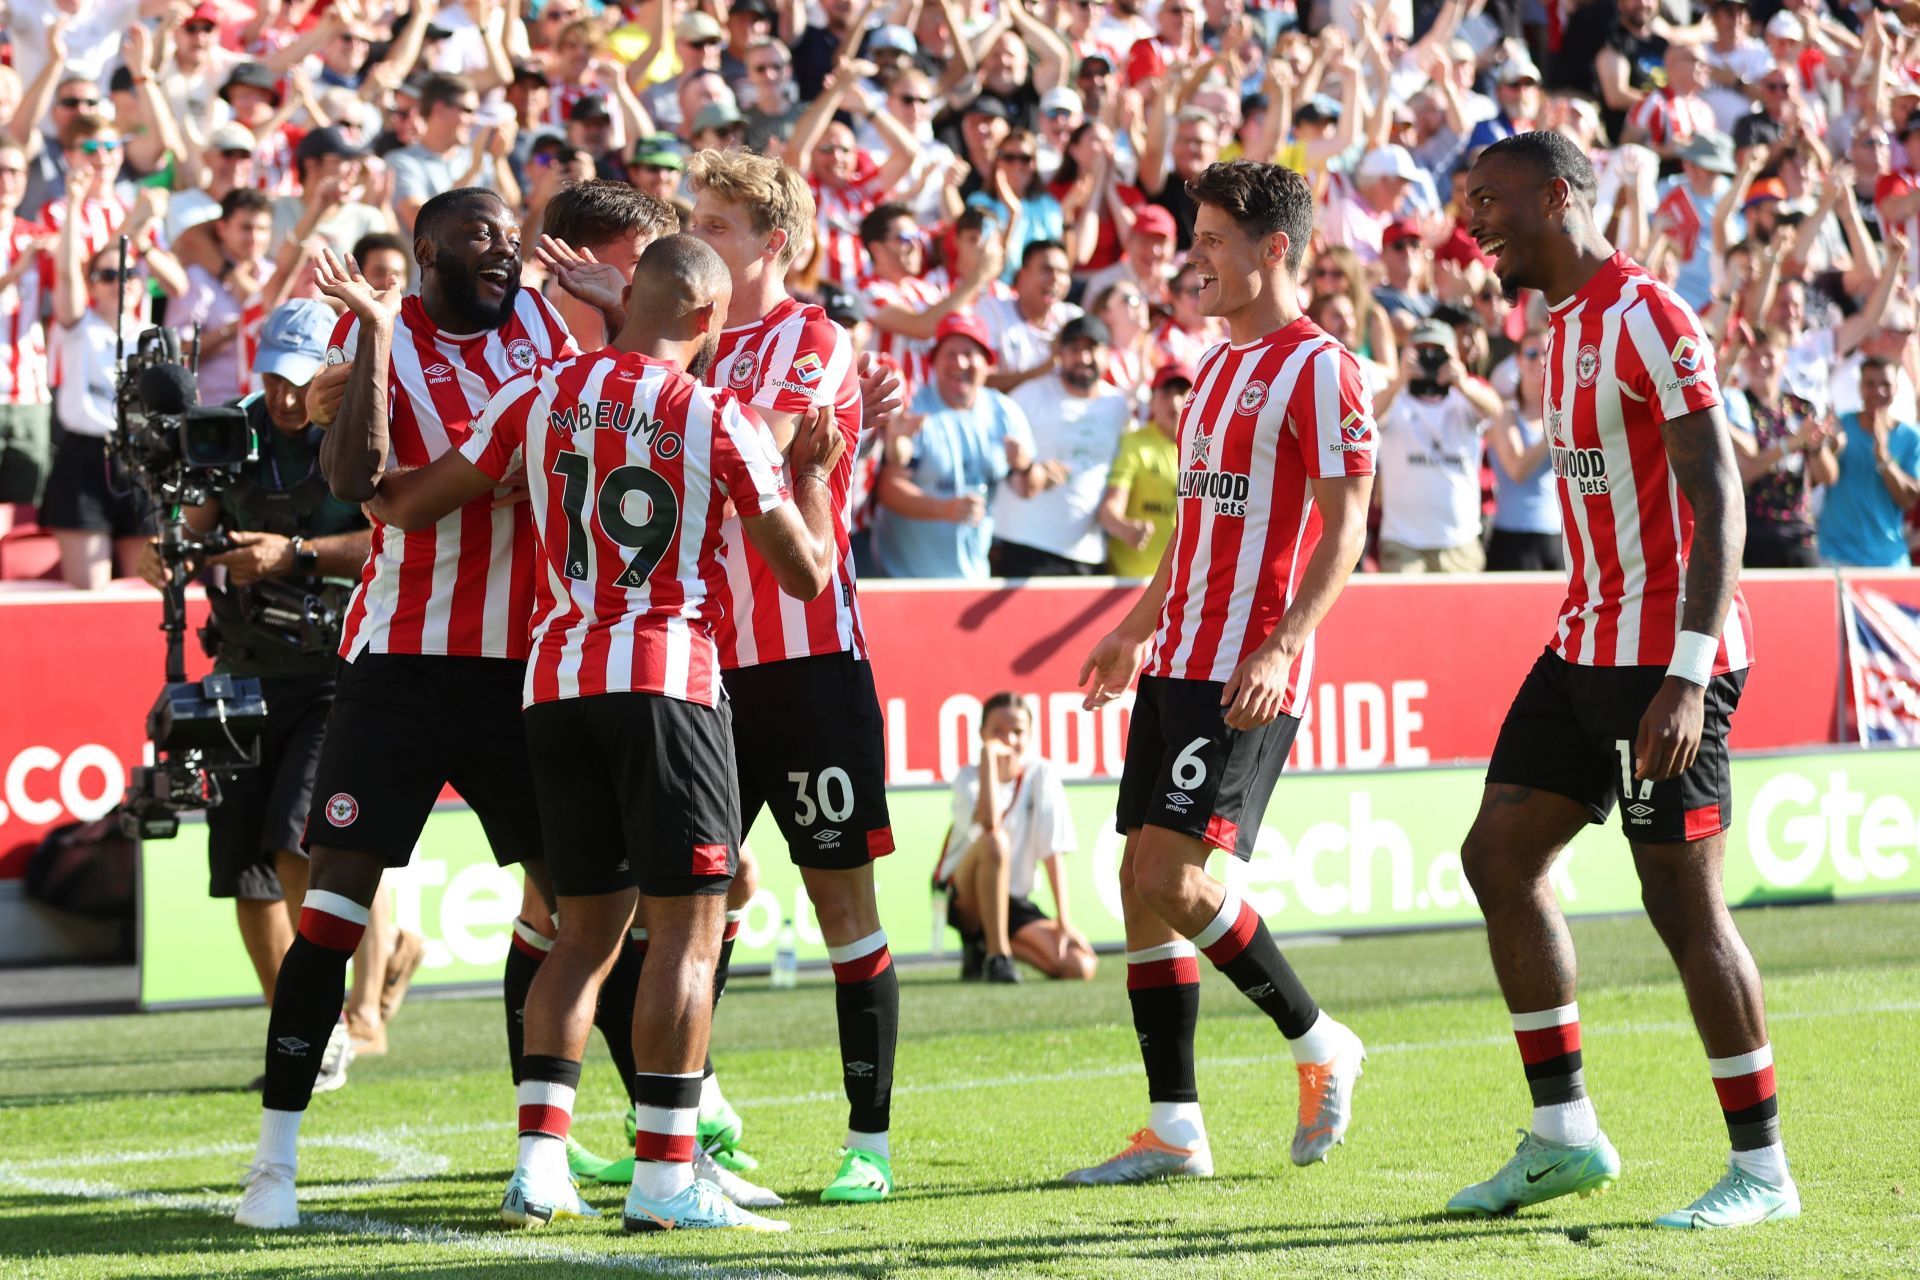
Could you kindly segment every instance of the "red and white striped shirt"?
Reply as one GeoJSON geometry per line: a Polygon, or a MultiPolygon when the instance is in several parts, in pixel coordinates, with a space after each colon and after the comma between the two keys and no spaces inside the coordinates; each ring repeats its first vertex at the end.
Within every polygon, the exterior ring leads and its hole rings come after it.
{"type": "MultiPolygon", "coordinates": [[[[1680,625],[1694,515],[1669,466],[1661,424],[1721,403],[1712,342],[1685,301],[1618,252],[1583,287],[1548,311],[1544,412],[1551,463],[1560,491],[1571,580],[1550,648],[1569,662],[1594,666],[1667,665],[1680,625]]],[[[1723,629],[1714,674],[1743,669],[1751,662],[1751,621],[1738,592],[1723,629]]]]}
{"type": "MultiPolygon", "coordinates": [[[[1302,570],[1322,533],[1311,485],[1313,479],[1373,475],[1378,440],[1366,378],[1349,351],[1304,316],[1249,345],[1216,345],[1201,361],[1179,428],[1180,461],[1171,577],[1146,671],[1161,677],[1224,682],[1243,659],[1265,642],[1293,600],[1302,570]]],[[[1304,708],[1313,659],[1312,638],[1295,661],[1281,711],[1298,716],[1304,708]]]]}
{"type": "MultiPolygon", "coordinates": [[[[42,313],[52,276],[51,258],[41,253],[36,263],[27,267],[12,286],[0,294],[0,403],[15,405],[43,405],[51,403],[47,341],[42,313]]],[[[0,275],[5,275],[30,252],[32,241],[48,234],[49,228],[13,215],[7,228],[0,232],[0,275]]]]}
{"type": "Polygon", "coordinates": [[[1648,145],[1656,149],[1685,145],[1696,133],[1717,131],[1717,120],[1711,106],[1698,94],[1675,94],[1670,87],[1664,87],[1646,95],[1628,116],[1627,123],[1644,131],[1648,145]]]}
{"type": "MultiPolygon", "coordinates": [[[[83,266],[97,253],[113,245],[115,236],[128,217],[128,208],[117,197],[87,200],[82,204],[80,230],[83,266]]],[[[71,207],[69,198],[61,197],[44,203],[40,212],[39,222],[55,233],[64,227],[71,207]]],[[[129,250],[136,255],[144,248],[144,244],[133,244],[129,250]]],[[[152,244],[151,237],[145,237],[146,244],[152,244]]]]}
{"type": "Polygon", "coordinates": [[[851,291],[858,289],[870,270],[868,255],[859,237],[859,224],[885,196],[876,174],[844,186],[826,186],[811,178],[809,184],[816,203],[816,232],[821,244],[821,281],[851,291]]]}
{"type": "Polygon", "coordinates": [[[711,628],[722,610],[721,524],[729,503],[749,517],[764,514],[787,502],[778,453],[767,427],[745,414],[733,394],[704,387],[666,361],[608,348],[520,378],[493,400],[460,449],[464,457],[497,480],[524,464],[540,563],[532,638],[524,695],[525,704],[620,692],[644,692],[713,707],[720,696],[720,663],[711,628]]]}
{"type": "Polygon", "coordinates": [[[1168,365],[1184,366],[1190,369],[1196,368],[1208,350],[1220,341],[1220,337],[1204,329],[1199,331],[1185,329],[1170,318],[1155,326],[1150,341],[1150,355],[1154,372],[1168,365]]]}
{"type": "MultiPolygon", "coordinates": [[[[903,400],[910,401],[914,390],[930,377],[931,340],[912,338],[886,330],[870,322],[871,348],[878,357],[889,360],[901,372],[903,400]]],[[[893,306],[921,314],[941,301],[949,291],[937,287],[928,279],[912,277],[890,282],[875,277],[866,282],[863,292],[870,316],[893,306]]]]}
{"type": "MultiPolygon", "coordinates": [[[[365,652],[525,659],[534,589],[532,532],[525,503],[494,510],[491,495],[484,495],[426,529],[404,532],[374,519],[372,550],[348,609],[340,653],[350,661],[365,652]]],[[[545,363],[579,354],[562,320],[536,290],[521,288],[509,321],[499,329],[469,334],[448,334],[435,326],[417,295],[406,298],[395,321],[388,378],[390,461],[396,467],[421,467],[464,442],[494,393],[508,381],[545,363]]],[[[330,364],[351,360],[357,348],[358,320],[349,313],[336,324],[326,358],[330,364]]]]}
{"type": "Polygon", "coordinates": [[[863,413],[861,390],[850,337],[819,308],[788,298],[755,324],[723,330],[719,352],[707,375],[708,385],[732,392],[757,410],[797,414],[830,403],[846,444],[830,480],[838,551],[833,585],[809,602],[782,592],[761,555],[748,544],[738,518],[725,521],[725,610],[713,629],[723,668],[727,669],[848,650],[857,658],[867,657],[849,546],[852,483],[863,413]]]}

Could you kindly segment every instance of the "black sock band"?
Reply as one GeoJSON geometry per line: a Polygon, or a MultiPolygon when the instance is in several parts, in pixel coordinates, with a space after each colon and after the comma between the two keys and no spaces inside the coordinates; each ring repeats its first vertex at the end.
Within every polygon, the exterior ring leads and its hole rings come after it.
{"type": "Polygon", "coordinates": [[[1253,908],[1230,892],[1222,906],[1221,917],[1193,939],[1203,952],[1250,1000],[1273,1020],[1284,1036],[1294,1040],[1310,1031],[1320,1012],[1253,908]]]}
{"type": "Polygon", "coordinates": [[[538,934],[524,921],[515,921],[515,937],[508,949],[503,971],[503,994],[510,1069],[513,1082],[517,1085],[523,1078],[521,1062],[524,1050],[524,1012],[528,992],[546,953],[539,943],[551,946],[551,941],[538,934]]]}

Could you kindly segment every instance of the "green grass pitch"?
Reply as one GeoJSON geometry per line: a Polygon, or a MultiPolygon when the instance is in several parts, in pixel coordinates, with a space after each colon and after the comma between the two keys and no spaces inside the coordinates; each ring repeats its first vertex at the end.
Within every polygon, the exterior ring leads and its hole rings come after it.
{"type": "MultiPolygon", "coordinates": [[[[791,1234],[622,1235],[616,1189],[588,1193],[612,1219],[512,1234],[494,1216],[515,1146],[498,1002],[474,999],[411,1002],[392,1032],[392,1055],[355,1065],[347,1090],[317,1099],[305,1126],[302,1230],[262,1235],[228,1221],[255,1134],[257,1099],[239,1088],[257,1069],[265,1015],[258,1009],[0,1027],[0,1277],[515,1277],[604,1270],[674,1277],[1174,1277],[1377,1276],[1817,1277],[1912,1276],[1920,1269],[1920,903],[1747,911],[1738,918],[1766,976],[1787,1145],[1806,1205],[1801,1221],[1712,1236],[1659,1232],[1649,1220],[1701,1192],[1722,1171],[1726,1137],[1677,979],[1643,919],[1578,924],[1588,1082],[1626,1168],[1614,1193],[1478,1223],[1438,1215],[1449,1193],[1504,1161],[1528,1112],[1524,1082],[1477,930],[1294,947],[1291,956],[1323,1003],[1366,1037],[1371,1054],[1351,1135],[1329,1164],[1300,1171],[1287,1161],[1295,1078],[1277,1031],[1220,978],[1207,973],[1198,1046],[1199,1074],[1219,1174],[1214,1180],[1093,1190],[1054,1186],[1063,1170],[1111,1154],[1146,1115],[1118,958],[1107,957],[1095,985],[959,985],[947,965],[906,971],[894,1119],[896,1198],[879,1206],[824,1207],[810,1196],[831,1173],[843,1124],[829,978],[809,973],[796,993],[741,979],[722,1005],[715,1056],[767,1183],[791,1198],[791,1234]]],[[[577,1137],[605,1153],[620,1146],[620,1089],[597,1042],[581,1090],[577,1137]]]]}

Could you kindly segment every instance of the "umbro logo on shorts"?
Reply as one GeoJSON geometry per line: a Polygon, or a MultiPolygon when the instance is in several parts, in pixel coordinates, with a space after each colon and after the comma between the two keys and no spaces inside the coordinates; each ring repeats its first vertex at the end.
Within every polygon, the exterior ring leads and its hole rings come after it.
{"type": "Polygon", "coordinates": [[[280,1051],[291,1056],[303,1056],[311,1047],[309,1043],[294,1036],[279,1037],[275,1042],[280,1051]]]}
{"type": "Polygon", "coordinates": [[[1167,794],[1166,801],[1169,808],[1184,814],[1194,803],[1193,798],[1182,792],[1177,791],[1167,794]]]}
{"type": "Polygon", "coordinates": [[[844,832],[829,828],[815,833],[813,837],[817,844],[824,848],[836,847],[839,843],[844,832]]]}
{"type": "Polygon", "coordinates": [[[1626,811],[1634,822],[1642,824],[1647,823],[1655,812],[1654,807],[1641,803],[1637,803],[1627,807],[1626,811]]]}
{"type": "Polygon", "coordinates": [[[857,1078],[870,1078],[873,1074],[875,1069],[874,1064],[863,1061],[851,1061],[844,1064],[845,1074],[857,1078]]]}

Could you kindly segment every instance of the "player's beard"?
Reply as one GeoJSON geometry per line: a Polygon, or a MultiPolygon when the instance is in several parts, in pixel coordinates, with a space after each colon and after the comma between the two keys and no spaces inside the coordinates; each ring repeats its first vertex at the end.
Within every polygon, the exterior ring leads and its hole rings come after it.
{"type": "Polygon", "coordinates": [[[697,380],[703,380],[716,358],[719,342],[719,333],[709,333],[700,348],[689,362],[687,371],[690,376],[697,380]]]}
{"type": "Polygon", "coordinates": [[[471,319],[478,330],[492,330],[500,328],[512,317],[520,285],[518,274],[510,276],[499,303],[490,305],[481,301],[477,291],[477,273],[472,271],[443,273],[441,283],[449,305],[455,310],[471,319]]]}

